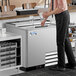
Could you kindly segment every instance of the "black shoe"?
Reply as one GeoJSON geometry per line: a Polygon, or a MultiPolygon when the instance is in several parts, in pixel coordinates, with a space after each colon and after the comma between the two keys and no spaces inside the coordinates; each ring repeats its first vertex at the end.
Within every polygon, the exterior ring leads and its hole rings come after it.
{"type": "Polygon", "coordinates": [[[66,65],[66,68],[71,69],[76,69],[76,66],[66,65]]]}
{"type": "Polygon", "coordinates": [[[72,66],[74,67],[69,67],[69,69],[73,69],[76,70],[76,66],[72,66]]]}
{"type": "Polygon", "coordinates": [[[61,71],[65,71],[66,69],[66,68],[55,66],[57,67],[51,67],[50,70],[61,71]]]}
{"type": "Polygon", "coordinates": [[[57,69],[56,67],[57,71],[65,71],[67,69],[62,67],[57,67],[57,69]]]}

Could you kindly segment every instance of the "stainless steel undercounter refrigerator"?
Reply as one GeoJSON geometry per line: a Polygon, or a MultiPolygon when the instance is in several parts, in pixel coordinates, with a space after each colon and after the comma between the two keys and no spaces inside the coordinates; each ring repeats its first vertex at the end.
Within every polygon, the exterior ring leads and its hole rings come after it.
{"type": "Polygon", "coordinates": [[[51,25],[49,20],[46,21],[48,22],[46,22],[44,27],[41,27],[41,20],[40,18],[35,16],[34,18],[33,16],[33,20],[30,18],[25,19],[27,20],[12,22],[6,23],[6,31],[12,32],[15,33],[22,35],[22,57],[21,61],[23,66],[24,69],[25,67],[25,71],[26,70],[31,67],[37,66],[41,66],[40,67],[44,65],[47,66],[53,65],[57,64],[58,59],[57,58],[57,53],[56,49],[57,51],[56,42],[56,30],[55,25],[51,25]]]}

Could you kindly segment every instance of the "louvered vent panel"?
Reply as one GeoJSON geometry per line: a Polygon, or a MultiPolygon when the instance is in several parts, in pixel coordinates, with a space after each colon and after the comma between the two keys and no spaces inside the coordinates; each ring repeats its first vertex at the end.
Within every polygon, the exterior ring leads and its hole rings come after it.
{"type": "Polygon", "coordinates": [[[50,52],[45,54],[45,66],[57,65],[56,64],[58,63],[58,59],[57,52],[56,51],[52,51],[50,52]]]}

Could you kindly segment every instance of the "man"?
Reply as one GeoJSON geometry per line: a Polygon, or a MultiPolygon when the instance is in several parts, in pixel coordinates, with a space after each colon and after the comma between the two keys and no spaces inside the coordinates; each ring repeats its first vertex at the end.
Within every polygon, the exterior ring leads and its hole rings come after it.
{"type": "Polygon", "coordinates": [[[51,1],[50,6],[50,10],[48,12],[44,12],[43,15],[44,19],[41,23],[41,26],[44,26],[45,22],[50,15],[55,14],[56,24],[57,39],[57,44],[58,58],[58,67],[55,69],[60,70],[62,71],[65,70],[65,56],[64,51],[66,53],[68,60],[68,67],[72,69],[75,69],[76,68],[76,64],[72,49],[71,44],[69,40],[68,31],[69,24],[70,22],[70,18],[67,5],[67,1],[65,0],[54,0],[54,2],[51,1]],[[52,11],[52,7],[54,7],[53,9],[52,11]]]}

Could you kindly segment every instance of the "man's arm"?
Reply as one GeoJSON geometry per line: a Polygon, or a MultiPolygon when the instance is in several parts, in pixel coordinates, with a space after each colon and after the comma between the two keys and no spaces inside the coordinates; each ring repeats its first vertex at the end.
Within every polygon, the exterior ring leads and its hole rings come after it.
{"type": "MultiPolygon", "coordinates": [[[[44,25],[48,17],[44,18],[45,19],[41,22],[41,26],[45,26],[44,25]]],[[[51,7],[50,8],[49,6],[48,11],[51,12],[51,7]]],[[[44,13],[45,13],[45,12],[44,11],[44,13]]]]}
{"type": "Polygon", "coordinates": [[[60,13],[65,10],[66,7],[67,9],[67,1],[65,0],[57,0],[58,5],[57,6],[53,11],[50,11],[43,13],[43,17],[46,18],[51,15],[53,14],[57,14],[60,13]]]}
{"type": "Polygon", "coordinates": [[[47,19],[46,17],[41,23],[41,26],[45,26],[44,25],[47,19]]]}

